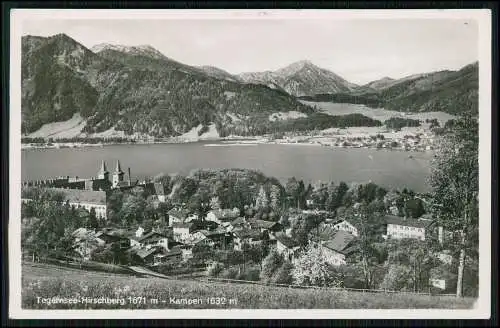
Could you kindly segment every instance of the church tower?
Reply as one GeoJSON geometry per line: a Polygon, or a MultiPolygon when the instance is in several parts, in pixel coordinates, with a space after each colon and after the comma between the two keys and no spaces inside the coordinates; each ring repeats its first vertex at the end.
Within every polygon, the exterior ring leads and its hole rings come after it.
{"type": "Polygon", "coordinates": [[[109,172],[107,171],[106,164],[104,160],[102,160],[100,169],[98,173],[98,179],[103,180],[108,180],[109,178],[109,172]]]}
{"type": "Polygon", "coordinates": [[[124,177],[124,173],[121,169],[120,163],[118,159],[115,170],[113,174],[113,179],[112,183],[113,187],[117,187],[119,183],[123,181],[124,177]]]}

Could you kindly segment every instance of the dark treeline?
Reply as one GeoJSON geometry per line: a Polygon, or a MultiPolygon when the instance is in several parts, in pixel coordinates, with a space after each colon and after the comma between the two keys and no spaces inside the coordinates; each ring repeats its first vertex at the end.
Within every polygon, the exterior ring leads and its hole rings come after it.
{"type": "Polygon", "coordinates": [[[269,121],[268,119],[251,122],[247,122],[237,125],[227,125],[217,124],[216,128],[222,138],[229,135],[256,136],[267,134],[291,132],[305,132],[321,130],[332,128],[342,128],[360,126],[365,126],[369,127],[376,126],[381,126],[382,122],[368,117],[361,114],[351,114],[334,116],[322,113],[313,113],[306,117],[295,119],[279,121],[269,121]]]}
{"type": "Polygon", "coordinates": [[[416,127],[420,126],[420,121],[418,120],[406,118],[396,117],[392,117],[384,122],[384,123],[388,129],[389,128],[399,130],[403,127],[416,127]]]}
{"type": "Polygon", "coordinates": [[[298,98],[306,101],[323,102],[344,103],[355,104],[361,104],[370,107],[374,108],[383,107],[384,102],[378,95],[374,93],[368,94],[369,93],[360,95],[352,94],[339,93],[337,94],[319,94],[312,96],[303,96],[298,98]]]}

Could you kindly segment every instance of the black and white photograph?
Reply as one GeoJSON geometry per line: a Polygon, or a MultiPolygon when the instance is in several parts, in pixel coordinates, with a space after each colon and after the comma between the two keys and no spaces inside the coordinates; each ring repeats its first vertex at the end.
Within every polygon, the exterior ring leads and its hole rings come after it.
{"type": "Polygon", "coordinates": [[[20,317],[88,316],[92,313],[119,318],[151,315],[157,318],[246,316],[290,317],[314,315],[339,318],[372,318],[490,318],[491,163],[491,19],[489,10],[268,10],[16,10],[11,12],[10,179],[9,251],[10,269],[10,311],[20,317]]]}

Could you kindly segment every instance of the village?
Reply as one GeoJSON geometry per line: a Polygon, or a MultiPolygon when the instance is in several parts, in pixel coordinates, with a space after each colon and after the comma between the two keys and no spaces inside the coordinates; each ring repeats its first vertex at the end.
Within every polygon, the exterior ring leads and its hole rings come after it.
{"type": "MultiPolygon", "coordinates": [[[[359,258],[362,229],[366,229],[356,214],[337,216],[316,203],[317,197],[307,197],[304,208],[287,210],[290,217],[285,221],[241,212],[240,208],[221,208],[219,204],[201,204],[202,211],[194,210],[185,204],[170,204],[164,214],[156,217],[155,221],[147,227],[141,223],[124,226],[110,223],[108,219],[110,198],[116,191],[125,192],[135,190],[148,191],[150,200],[155,209],[165,209],[164,204],[169,201],[165,185],[161,182],[143,181],[132,181],[129,167],[126,181],[119,160],[111,177],[103,160],[96,177],[85,179],[74,177],[61,177],[47,180],[24,182],[22,203],[27,204],[31,201],[30,190],[37,189],[58,193],[62,198],[62,204],[66,204],[76,211],[75,215],[83,217],[92,215],[100,224],[80,226],[70,232],[71,240],[65,253],[81,261],[94,261],[141,266],[162,273],[186,272],[185,267],[206,271],[214,261],[213,253],[238,252],[243,255],[257,252],[262,254],[253,257],[254,262],[262,263],[266,254],[274,252],[293,265],[303,255],[308,245],[308,241],[298,240],[298,235],[290,223],[295,217],[308,216],[320,218],[315,228],[311,230],[305,239],[313,239],[320,248],[323,261],[333,267],[341,267],[359,258]]],[[[417,218],[398,216],[397,206],[392,206],[372,228],[378,233],[372,235],[373,240],[413,240],[423,242],[433,240],[442,245],[445,232],[428,214],[417,218]]],[[[446,280],[434,276],[429,284],[443,291],[446,287],[446,280]]],[[[445,251],[436,255],[445,263],[451,263],[452,256],[445,251]]],[[[35,254],[25,251],[24,258],[35,261],[35,254]]],[[[261,186],[260,196],[267,194],[261,186]]]]}

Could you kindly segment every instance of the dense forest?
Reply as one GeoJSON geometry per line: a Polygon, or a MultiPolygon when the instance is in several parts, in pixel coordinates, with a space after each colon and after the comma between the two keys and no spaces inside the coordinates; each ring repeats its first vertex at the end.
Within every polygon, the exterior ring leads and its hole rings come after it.
{"type": "Polygon", "coordinates": [[[469,113],[478,113],[478,74],[479,66],[477,62],[466,66],[457,71],[445,71],[426,74],[405,78],[391,82],[387,87],[377,90],[364,87],[356,89],[349,93],[328,94],[300,97],[300,99],[309,101],[343,103],[362,104],[368,107],[407,112],[421,112],[440,111],[452,114],[469,113]]]}

